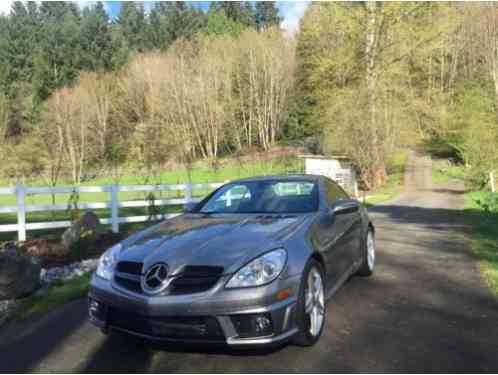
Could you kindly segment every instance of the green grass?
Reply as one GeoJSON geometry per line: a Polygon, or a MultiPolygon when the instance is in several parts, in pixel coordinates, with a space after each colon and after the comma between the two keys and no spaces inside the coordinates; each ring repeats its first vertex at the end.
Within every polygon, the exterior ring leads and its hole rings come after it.
{"type": "Polygon", "coordinates": [[[375,190],[367,193],[368,196],[366,200],[366,205],[373,205],[385,202],[394,198],[403,191],[404,179],[404,174],[408,155],[406,150],[402,149],[396,152],[386,164],[386,168],[388,175],[388,179],[387,183],[375,190]]]}
{"type": "Polygon", "coordinates": [[[400,173],[396,173],[389,176],[388,182],[381,187],[369,193],[366,201],[367,205],[373,205],[382,203],[390,200],[394,198],[401,193],[403,189],[404,179],[404,174],[400,173]]]}
{"type": "Polygon", "coordinates": [[[449,183],[453,179],[465,180],[465,169],[463,165],[448,164],[447,160],[442,160],[434,159],[432,165],[432,180],[434,184],[439,185],[443,185],[449,183]]]}
{"type": "Polygon", "coordinates": [[[43,314],[53,309],[58,306],[62,305],[79,298],[86,296],[88,289],[90,278],[90,274],[86,274],[63,284],[59,284],[51,285],[47,293],[40,296],[35,295],[28,297],[22,301],[18,310],[14,317],[15,319],[20,320],[24,319],[33,314],[43,314]]]}
{"type": "Polygon", "coordinates": [[[498,209],[493,212],[485,211],[481,203],[493,193],[479,191],[481,192],[470,192],[465,195],[465,205],[464,216],[467,223],[472,229],[470,236],[473,251],[485,280],[492,291],[498,296],[498,209]]]}

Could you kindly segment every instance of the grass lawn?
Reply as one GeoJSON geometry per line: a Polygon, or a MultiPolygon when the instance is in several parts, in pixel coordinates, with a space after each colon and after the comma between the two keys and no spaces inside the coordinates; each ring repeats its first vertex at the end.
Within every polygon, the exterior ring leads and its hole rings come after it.
{"type": "MultiPolygon", "coordinates": [[[[473,252],[478,261],[480,269],[488,285],[494,293],[498,296],[498,206],[491,211],[485,211],[482,204],[486,199],[492,196],[491,192],[470,192],[465,195],[465,205],[464,216],[467,223],[473,228],[470,236],[473,252]]],[[[495,201],[498,202],[498,193],[495,193],[495,201]]]]}
{"type": "Polygon", "coordinates": [[[76,278],[64,284],[55,284],[50,286],[46,294],[39,296],[33,295],[23,300],[14,318],[20,320],[25,318],[33,314],[43,314],[58,306],[87,295],[90,278],[90,273],[76,278]]]}

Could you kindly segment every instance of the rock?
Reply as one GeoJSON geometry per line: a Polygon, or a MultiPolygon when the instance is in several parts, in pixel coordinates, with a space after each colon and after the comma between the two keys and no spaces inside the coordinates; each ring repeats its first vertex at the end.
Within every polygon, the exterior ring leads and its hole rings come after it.
{"type": "Polygon", "coordinates": [[[69,251],[65,246],[60,243],[54,242],[50,242],[45,239],[35,239],[24,242],[24,246],[28,254],[35,256],[41,257],[46,256],[51,256],[62,257],[68,255],[69,251]]]}
{"type": "Polygon", "coordinates": [[[93,245],[98,238],[101,231],[99,218],[94,213],[89,211],[84,214],[81,218],[73,223],[62,235],[62,245],[69,251],[76,246],[83,244],[87,246],[93,245]]]}
{"type": "Polygon", "coordinates": [[[35,256],[45,256],[50,255],[50,249],[48,241],[45,239],[33,239],[35,240],[30,240],[25,242],[24,245],[26,247],[28,254],[35,256]]]}
{"type": "Polygon", "coordinates": [[[3,300],[5,301],[0,301],[0,326],[16,311],[19,306],[19,302],[15,300],[3,300]]]}
{"type": "Polygon", "coordinates": [[[32,293],[39,287],[41,266],[37,258],[30,256],[22,251],[14,245],[2,246],[0,253],[0,300],[5,300],[14,299],[26,296],[32,293]]]}

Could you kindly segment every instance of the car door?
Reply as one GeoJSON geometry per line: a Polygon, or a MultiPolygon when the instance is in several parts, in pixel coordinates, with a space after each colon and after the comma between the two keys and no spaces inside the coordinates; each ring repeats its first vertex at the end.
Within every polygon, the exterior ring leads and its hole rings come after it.
{"type": "Polygon", "coordinates": [[[341,279],[350,270],[356,259],[360,244],[358,240],[360,227],[358,220],[360,215],[358,204],[351,200],[347,194],[335,183],[328,179],[324,179],[324,186],[328,209],[324,223],[326,227],[322,234],[325,237],[327,266],[329,270],[333,273],[329,279],[330,283],[332,284],[341,279]]]}

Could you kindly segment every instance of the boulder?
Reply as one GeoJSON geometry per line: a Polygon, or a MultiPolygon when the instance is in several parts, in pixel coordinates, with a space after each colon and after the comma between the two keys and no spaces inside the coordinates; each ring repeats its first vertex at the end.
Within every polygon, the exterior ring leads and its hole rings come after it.
{"type": "Polygon", "coordinates": [[[8,243],[0,248],[0,300],[8,300],[20,298],[31,294],[40,286],[40,276],[41,266],[37,258],[31,256],[20,250],[14,243],[8,243]]]}
{"type": "Polygon", "coordinates": [[[87,246],[93,245],[98,238],[101,231],[99,219],[95,213],[88,211],[81,218],[73,223],[62,235],[62,244],[68,251],[73,249],[82,245],[87,246]]]}
{"type": "Polygon", "coordinates": [[[59,242],[49,241],[43,238],[41,239],[35,239],[24,242],[24,246],[28,254],[33,256],[44,257],[50,256],[61,257],[65,256],[70,252],[67,248],[59,242]]]}

